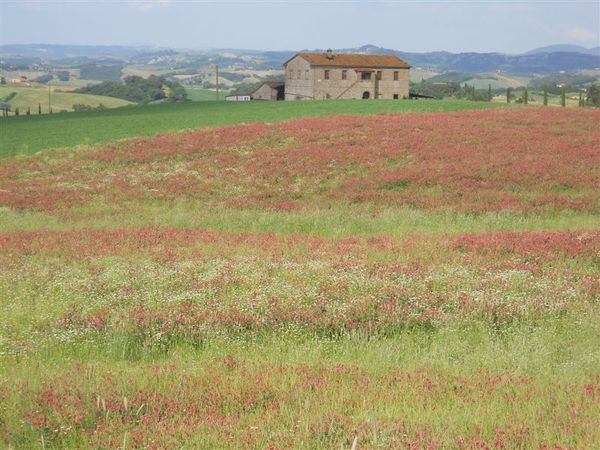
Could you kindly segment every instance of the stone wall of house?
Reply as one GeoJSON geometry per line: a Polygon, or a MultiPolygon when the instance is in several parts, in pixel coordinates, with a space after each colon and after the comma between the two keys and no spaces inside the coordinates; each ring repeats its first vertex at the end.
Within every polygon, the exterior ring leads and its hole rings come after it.
{"type": "Polygon", "coordinates": [[[368,69],[334,68],[317,67],[313,69],[315,77],[314,84],[314,99],[360,99],[368,91],[368,98],[393,99],[395,95],[400,99],[409,97],[409,69],[368,69]],[[371,72],[371,80],[362,80],[362,72],[371,72]],[[381,79],[377,80],[377,71],[381,72],[381,79]],[[398,72],[398,80],[394,80],[394,72],[398,72]],[[325,71],[329,71],[329,79],[326,79],[325,71]],[[343,71],[345,71],[346,79],[343,79],[343,71]]]}
{"type": "Polygon", "coordinates": [[[285,69],[286,73],[285,80],[285,100],[300,100],[313,99],[314,97],[313,91],[314,85],[314,70],[311,68],[310,63],[303,58],[296,56],[286,64],[285,69]]]}

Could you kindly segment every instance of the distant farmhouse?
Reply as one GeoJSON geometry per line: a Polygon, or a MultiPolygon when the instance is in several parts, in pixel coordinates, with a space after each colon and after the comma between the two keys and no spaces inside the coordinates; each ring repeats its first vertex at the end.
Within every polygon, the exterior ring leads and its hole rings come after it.
{"type": "MultiPolygon", "coordinates": [[[[265,81],[256,90],[249,94],[252,100],[296,100],[319,99],[394,99],[409,98],[409,75],[410,65],[394,55],[336,54],[330,49],[323,53],[299,53],[284,63],[285,73],[285,81],[265,81]]],[[[240,101],[235,95],[227,100],[240,101]]]]}
{"type": "Polygon", "coordinates": [[[325,53],[299,53],[284,63],[286,75],[284,100],[321,99],[396,99],[409,98],[409,75],[410,65],[394,55],[335,54],[330,49],[325,53]]]}

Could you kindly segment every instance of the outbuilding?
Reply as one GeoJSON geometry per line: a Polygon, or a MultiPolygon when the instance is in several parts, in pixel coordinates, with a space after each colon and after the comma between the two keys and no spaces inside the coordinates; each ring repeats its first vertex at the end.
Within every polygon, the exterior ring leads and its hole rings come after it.
{"type": "Polygon", "coordinates": [[[243,94],[239,95],[229,95],[225,97],[225,100],[228,101],[233,101],[237,102],[244,101],[249,101],[251,100],[251,96],[247,94],[243,94]]]}
{"type": "Polygon", "coordinates": [[[284,100],[285,96],[285,83],[282,81],[266,81],[257,88],[251,95],[254,100],[269,100],[273,101],[280,100],[284,100]]]}

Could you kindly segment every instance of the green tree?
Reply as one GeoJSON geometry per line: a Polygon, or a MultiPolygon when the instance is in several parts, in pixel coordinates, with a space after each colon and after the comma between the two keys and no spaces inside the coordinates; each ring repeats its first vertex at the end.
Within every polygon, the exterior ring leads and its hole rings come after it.
{"type": "Polygon", "coordinates": [[[587,89],[587,104],[590,106],[596,107],[600,107],[600,85],[595,84],[591,84],[587,89]]]}
{"type": "Polygon", "coordinates": [[[585,102],[583,97],[583,93],[581,91],[579,92],[579,96],[578,103],[579,107],[581,107],[585,106],[585,102]]]}
{"type": "Polygon", "coordinates": [[[544,106],[547,106],[548,104],[548,90],[546,86],[544,86],[544,95],[543,102],[544,106]]]}
{"type": "Polygon", "coordinates": [[[58,79],[61,81],[65,82],[70,80],[70,73],[67,71],[59,71],[57,74],[58,79]]]}
{"type": "Polygon", "coordinates": [[[38,104],[38,115],[41,115],[42,113],[41,104],[38,104]]]}
{"type": "Polygon", "coordinates": [[[523,94],[523,102],[524,104],[528,104],[528,92],[527,88],[525,88],[523,94]]]}
{"type": "Polygon", "coordinates": [[[3,76],[1,77],[0,78],[0,84],[2,85],[6,85],[6,80],[4,76],[3,76]]]}
{"type": "Polygon", "coordinates": [[[488,101],[491,102],[493,98],[493,96],[491,84],[489,84],[488,87],[488,101]]]}
{"type": "Polygon", "coordinates": [[[566,92],[564,84],[561,89],[561,105],[562,107],[566,107],[566,92]]]}
{"type": "Polygon", "coordinates": [[[49,74],[45,74],[43,75],[33,79],[32,81],[43,84],[45,84],[52,80],[53,80],[53,75],[49,74]]]}
{"type": "Polygon", "coordinates": [[[512,91],[511,87],[508,87],[506,93],[506,97],[507,103],[511,103],[512,91]]]}

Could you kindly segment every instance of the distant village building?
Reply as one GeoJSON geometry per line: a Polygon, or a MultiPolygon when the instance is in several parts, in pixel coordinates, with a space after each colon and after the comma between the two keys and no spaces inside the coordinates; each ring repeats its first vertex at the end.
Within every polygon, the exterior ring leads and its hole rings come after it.
{"type": "Polygon", "coordinates": [[[225,97],[225,100],[228,101],[249,101],[251,100],[251,96],[247,94],[241,94],[239,95],[229,95],[225,97]]]}
{"type": "Polygon", "coordinates": [[[409,75],[410,65],[401,59],[394,55],[340,54],[334,54],[330,49],[325,53],[299,53],[283,64],[286,74],[284,100],[327,99],[400,99],[409,97],[409,75]]]}
{"type": "Polygon", "coordinates": [[[28,82],[28,78],[25,76],[20,76],[19,78],[15,78],[10,80],[11,83],[14,84],[23,84],[28,82]]]}
{"type": "Polygon", "coordinates": [[[251,94],[253,100],[284,100],[285,83],[282,81],[267,81],[262,84],[253,92],[251,94]]]}

